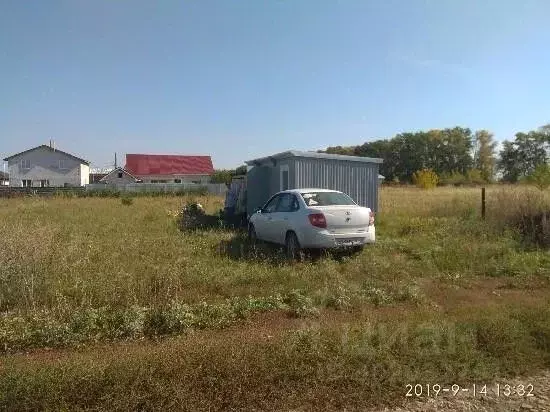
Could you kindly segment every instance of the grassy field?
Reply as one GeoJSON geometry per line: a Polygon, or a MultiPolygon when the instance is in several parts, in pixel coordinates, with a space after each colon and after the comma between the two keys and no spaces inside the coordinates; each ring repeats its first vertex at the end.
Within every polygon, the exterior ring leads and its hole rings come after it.
{"type": "MultiPolygon", "coordinates": [[[[222,228],[186,234],[178,230],[175,214],[188,199],[174,197],[136,198],[131,203],[109,198],[5,199],[0,202],[0,409],[16,410],[59,409],[127,410],[314,409],[358,409],[367,406],[403,403],[406,383],[464,383],[520,375],[550,367],[550,253],[525,242],[506,222],[525,209],[542,208],[549,196],[527,188],[488,187],[487,221],[479,219],[480,189],[448,188],[424,191],[413,188],[383,188],[377,222],[377,243],[356,257],[339,260],[327,257],[290,265],[276,248],[249,249],[243,234],[222,228]]],[[[212,213],[222,208],[222,198],[196,197],[212,213]]]]}

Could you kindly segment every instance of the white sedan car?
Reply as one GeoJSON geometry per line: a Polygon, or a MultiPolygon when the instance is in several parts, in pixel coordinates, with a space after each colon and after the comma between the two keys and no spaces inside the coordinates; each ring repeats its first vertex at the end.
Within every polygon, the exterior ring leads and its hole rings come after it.
{"type": "Polygon", "coordinates": [[[357,252],[366,244],[375,242],[374,214],[370,208],[359,206],[347,195],[338,191],[322,189],[294,189],[280,192],[271,197],[263,207],[252,214],[249,221],[248,232],[250,240],[254,243],[258,240],[284,245],[289,258],[294,259],[298,257],[302,249],[320,249],[351,248],[357,252]]]}

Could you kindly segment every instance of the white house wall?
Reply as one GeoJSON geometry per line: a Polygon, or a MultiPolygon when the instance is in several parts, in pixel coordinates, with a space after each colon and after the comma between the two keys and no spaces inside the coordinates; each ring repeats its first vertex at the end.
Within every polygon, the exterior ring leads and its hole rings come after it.
{"type": "Polygon", "coordinates": [[[89,165],[84,164],[80,164],[80,170],[81,186],[84,186],[90,183],[89,182],[90,169],[89,165]]]}
{"type": "Polygon", "coordinates": [[[66,185],[75,186],[81,186],[89,181],[89,166],[83,164],[79,161],[71,157],[59,152],[53,152],[47,148],[40,147],[35,150],[30,151],[10,159],[8,162],[8,172],[10,176],[10,186],[15,187],[22,187],[22,180],[32,180],[32,187],[40,187],[40,181],[45,180],[49,181],[49,186],[54,187],[61,187],[66,185]],[[30,169],[24,169],[20,166],[22,160],[30,161],[30,169]],[[59,164],[60,159],[64,161],[65,165],[65,169],[60,169],[59,164]]]}

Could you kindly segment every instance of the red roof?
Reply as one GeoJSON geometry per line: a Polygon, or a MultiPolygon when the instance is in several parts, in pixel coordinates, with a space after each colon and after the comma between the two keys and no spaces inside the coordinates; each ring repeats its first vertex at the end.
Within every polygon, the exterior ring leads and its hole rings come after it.
{"type": "Polygon", "coordinates": [[[210,156],[165,155],[131,154],[127,154],[125,169],[133,175],[179,175],[212,174],[214,171],[212,161],[210,156]]]}

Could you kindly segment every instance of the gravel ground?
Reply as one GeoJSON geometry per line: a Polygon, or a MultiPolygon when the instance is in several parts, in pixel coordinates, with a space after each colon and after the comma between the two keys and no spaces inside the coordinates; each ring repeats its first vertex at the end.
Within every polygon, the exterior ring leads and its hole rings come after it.
{"type": "MultiPolygon", "coordinates": [[[[506,379],[487,385],[487,396],[479,394],[473,395],[473,388],[471,384],[468,391],[462,391],[455,396],[451,392],[434,397],[432,392],[430,398],[425,397],[421,400],[413,396],[407,403],[398,408],[378,410],[378,412],[412,412],[459,411],[478,411],[482,412],[495,411],[503,412],[522,411],[550,411],[550,370],[543,373],[529,377],[506,379]],[[527,385],[532,385],[533,397],[520,396],[516,393],[505,396],[508,389],[505,385],[519,389],[517,385],[523,385],[528,390],[532,388],[527,385]],[[500,396],[496,392],[496,383],[500,383],[500,396]]],[[[426,386],[422,391],[426,392],[426,386]]]]}

